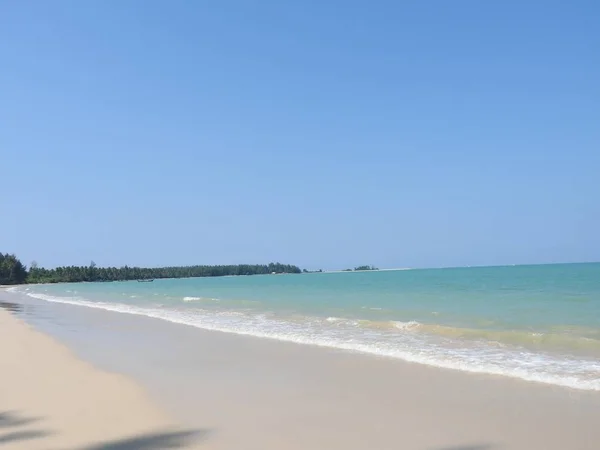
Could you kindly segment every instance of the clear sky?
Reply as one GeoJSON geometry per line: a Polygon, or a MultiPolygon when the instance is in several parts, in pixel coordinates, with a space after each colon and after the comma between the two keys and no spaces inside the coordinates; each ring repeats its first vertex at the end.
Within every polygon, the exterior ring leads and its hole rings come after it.
{"type": "Polygon", "coordinates": [[[475,265],[600,260],[600,1],[293,1],[35,1],[5,0],[0,2],[0,251],[16,252],[27,265],[33,260],[44,266],[96,263],[100,265],[172,265],[282,261],[310,268],[341,268],[362,264],[392,267],[475,265]]]}

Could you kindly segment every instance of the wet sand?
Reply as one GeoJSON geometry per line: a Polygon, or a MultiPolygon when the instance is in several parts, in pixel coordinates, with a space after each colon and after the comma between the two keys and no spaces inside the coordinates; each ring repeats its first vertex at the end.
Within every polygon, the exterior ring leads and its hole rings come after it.
{"type": "Polygon", "coordinates": [[[170,418],[152,403],[142,388],[124,376],[101,371],[78,359],[65,347],[46,336],[33,330],[10,313],[18,310],[18,305],[10,302],[0,302],[0,447],[14,450],[59,449],[93,450],[97,449],[120,450],[171,448],[168,445],[187,445],[201,438],[201,434],[178,428],[170,418]]]}
{"type": "MultiPolygon", "coordinates": [[[[68,345],[79,357],[105,370],[121,373],[138,382],[149,394],[154,404],[147,406],[151,412],[156,405],[186,429],[211,430],[210,438],[202,442],[200,448],[237,449],[334,449],[481,450],[485,449],[542,450],[596,450],[600,441],[600,393],[581,391],[495,376],[479,375],[435,368],[366,355],[204,330],[153,319],[69,305],[55,304],[0,292],[0,300],[17,302],[30,310],[25,320],[68,345]]],[[[38,353],[26,353],[29,364],[49,365],[38,353]]],[[[48,401],[44,413],[50,417],[58,402],[48,401]]],[[[92,388],[80,385],[82,398],[92,388]]],[[[11,408],[18,409],[18,394],[11,408]]],[[[137,446],[129,448],[170,448],[137,446]]]]}

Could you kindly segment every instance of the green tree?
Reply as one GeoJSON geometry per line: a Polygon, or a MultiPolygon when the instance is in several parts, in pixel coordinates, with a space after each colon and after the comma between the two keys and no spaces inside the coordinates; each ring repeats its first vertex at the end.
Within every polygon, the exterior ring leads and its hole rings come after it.
{"type": "Polygon", "coordinates": [[[0,253],[0,285],[2,284],[7,285],[20,284],[25,282],[27,277],[27,272],[26,268],[14,254],[4,254],[0,253]]]}
{"type": "Polygon", "coordinates": [[[374,266],[364,265],[363,266],[359,266],[354,269],[356,271],[361,271],[376,270],[380,270],[374,266]]]}

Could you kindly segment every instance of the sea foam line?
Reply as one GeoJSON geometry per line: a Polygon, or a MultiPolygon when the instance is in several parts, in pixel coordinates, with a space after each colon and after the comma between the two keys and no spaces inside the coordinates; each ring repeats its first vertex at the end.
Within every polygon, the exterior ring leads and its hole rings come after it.
{"type": "MultiPolygon", "coordinates": [[[[416,353],[404,349],[394,348],[384,343],[362,343],[342,337],[329,337],[287,332],[275,332],[257,329],[227,327],[210,321],[209,317],[197,315],[202,311],[197,311],[195,316],[179,311],[135,307],[117,303],[92,302],[87,300],[65,298],[30,292],[25,292],[29,296],[49,302],[74,305],[154,318],[207,330],[251,336],[301,344],[333,348],[400,359],[409,362],[468,372],[507,376],[533,382],[556,385],[581,390],[600,391],[600,378],[590,379],[581,379],[574,375],[559,375],[552,373],[533,372],[519,367],[507,367],[487,362],[484,358],[475,360],[472,356],[455,359],[442,358],[437,354],[432,355],[419,348],[416,353]]],[[[520,355],[528,360],[539,359],[539,355],[532,353],[528,355],[520,355]]],[[[226,313],[230,316],[245,316],[240,313],[226,313]]],[[[441,353],[448,353],[448,349],[440,348],[441,353]]],[[[600,363],[591,370],[600,370],[600,363]]],[[[218,313],[213,313],[214,317],[218,317],[218,313]]],[[[413,326],[417,323],[408,323],[413,326]]]]}

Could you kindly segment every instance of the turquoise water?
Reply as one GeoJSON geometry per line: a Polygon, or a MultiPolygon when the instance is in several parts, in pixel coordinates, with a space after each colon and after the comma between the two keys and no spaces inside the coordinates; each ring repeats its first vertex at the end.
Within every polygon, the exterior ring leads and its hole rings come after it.
{"type": "Polygon", "coordinates": [[[127,282],[65,284],[21,287],[27,294],[44,300],[144,315],[202,328],[357,351],[461,370],[502,375],[582,389],[600,390],[600,264],[567,264],[559,265],[441,269],[288,275],[156,280],[151,283],[127,282]]]}

